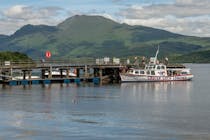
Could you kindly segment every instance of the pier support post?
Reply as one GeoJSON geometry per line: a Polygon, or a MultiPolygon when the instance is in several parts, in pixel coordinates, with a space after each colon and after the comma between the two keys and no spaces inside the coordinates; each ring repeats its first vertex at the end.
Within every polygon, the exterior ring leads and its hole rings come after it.
{"type": "Polygon", "coordinates": [[[30,81],[32,74],[32,70],[29,70],[28,73],[28,78],[30,81]]]}
{"type": "Polygon", "coordinates": [[[86,64],[85,66],[85,77],[87,80],[88,76],[88,69],[86,64]]]}
{"type": "Polygon", "coordinates": [[[67,68],[66,71],[66,78],[69,78],[70,68],[67,68]]]}
{"type": "Polygon", "coordinates": [[[60,78],[63,78],[63,69],[60,69],[60,78]]]}
{"type": "Polygon", "coordinates": [[[26,78],[26,71],[28,70],[22,70],[23,74],[23,80],[27,79],[26,78]]]}
{"type": "Polygon", "coordinates": [[[120,69],[119,68],[117,69],[118,68],[114,69],[113,80],[113,82],[119,82],[120,80],[120,75],[119,77],[120,69]]]}
{"type": "Polygon", "coordinates": [[[103,74],[103,69],[101,68],[100,67],[99,72],[100,84],[102,84],[103,74]]]}
{"type": "Polygon", "coordinates": [[[27,79],[27,75],[29,80],[30,78],[31,80],[32,70],[22,70],[23,74],[23,80],[27,79]]]}
{"type": "Polygon", "coordinates": [[[99,69],[97,68],[92,69],[95,71],[93,71],[94,77],[98,77],[99,75],[99,69]]]}
{"type": "Polygon", "coordinates": [[[45,70],[43,69],[41,69],[41,79],[45,79],[45,70]]]}
{"type": "Polygon", "coordinates": [[[48,71],[48,78],[51,79],[52,77],[52,67],[50,67],[48,71]]]}
{"type": "Polygon", "coordinates": [[[77,77],[80,77],[80,69],[78,67],[76,70],[77,77]]]}

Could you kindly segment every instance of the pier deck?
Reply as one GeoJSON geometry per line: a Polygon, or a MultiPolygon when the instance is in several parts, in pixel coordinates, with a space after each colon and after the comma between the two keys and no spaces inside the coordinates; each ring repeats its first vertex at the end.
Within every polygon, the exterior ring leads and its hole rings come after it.
{"type": "Polygon", "coordinates": [[[12,86],[15,85],[26,85],[41,84],[62,83],[70,83],[91,82],[95,84],[119,82],[120,80],[119,73],[130,66],[130,65],[126,64],[118,63],[120,64],[109,63],[105,64],[87,63],[75,63],[61,62],[57,62],[33,63],[29,63],[24,62],[20,63],[10,63],[10,65],[1,65],[0,72],[1,83],[3,84],[7,84],[12,86]],[[55,75],[52,74],[55,69],[59,74],[55,75]],[[20,75],[17,79],[17,73],[18,71],[20,75]],[[36,77],[35,79],[33,73],[36,72],[36,77]],[[74,73],[74,76],[71,75],[71,73],[74,73]],[[45,74],[48,73],[47,75],[45,74]]]}

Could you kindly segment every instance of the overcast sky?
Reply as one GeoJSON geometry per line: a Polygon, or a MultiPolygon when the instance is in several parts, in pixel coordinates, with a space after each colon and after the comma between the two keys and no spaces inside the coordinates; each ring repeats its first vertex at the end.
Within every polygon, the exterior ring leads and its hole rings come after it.
{"type": "Polygon", "coordinates": [[[24,25],[29,24],[37,25],[41,24],[52,25],[56,25],[61,22],[67,18],[77,14],[96,15],[100,15],[114,20],[121,23],[126,23],[132,25],[143,25],[156,28],[167,30],[169,31],[186,35],[206,37],[210,37],[210,0],[0,0],[0,34],[5,34],[9,35],[13,33],[18,29],[24,25]]]}

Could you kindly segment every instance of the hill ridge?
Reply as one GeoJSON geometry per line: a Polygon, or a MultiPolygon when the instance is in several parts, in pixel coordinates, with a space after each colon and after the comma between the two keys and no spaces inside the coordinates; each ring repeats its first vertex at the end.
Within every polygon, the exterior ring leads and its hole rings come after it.
{"type": "Polygon", "coordinates": [[[46,50],[50,50],[52,53],[52,59],[64,59],[76,57],[102,57],[106,56],[111,57],[121,57],[144,56],[150,56],[151,52],[155,52],[156,47],[153,47],[159,44],[161,48],[160,57],[167,56],[178,56],[198,51],[210,49],[210,38],[205,38],[186,36],[174,33],[169,32],[164,30],[158,29],[142,26],[137,25],[133,26],[126,24],[121,24],[114,21],[101,16],[77,15],[67,19],[56,26],[40,25],[26,25],[16,31],[13,35],[9,36],[0,36],[0,51],[18,51],[22,53],[25,53],[34,59],[39,59],[43,58],[46,50]]]}

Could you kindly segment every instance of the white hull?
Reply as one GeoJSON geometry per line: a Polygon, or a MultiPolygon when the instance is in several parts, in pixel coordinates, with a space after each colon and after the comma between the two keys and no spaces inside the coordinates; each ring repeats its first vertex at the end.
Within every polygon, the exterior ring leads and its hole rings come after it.
{"type": "Polygon", "coordinates": [[[193,77],[193,75],[191,74],[187,75],[173,76],[146,76],[145,74],[145,76],[125,74],[120,74],[121,80],[123,82],[154,82],[169,81],[187,81],[192,79],[193,77]]]}

